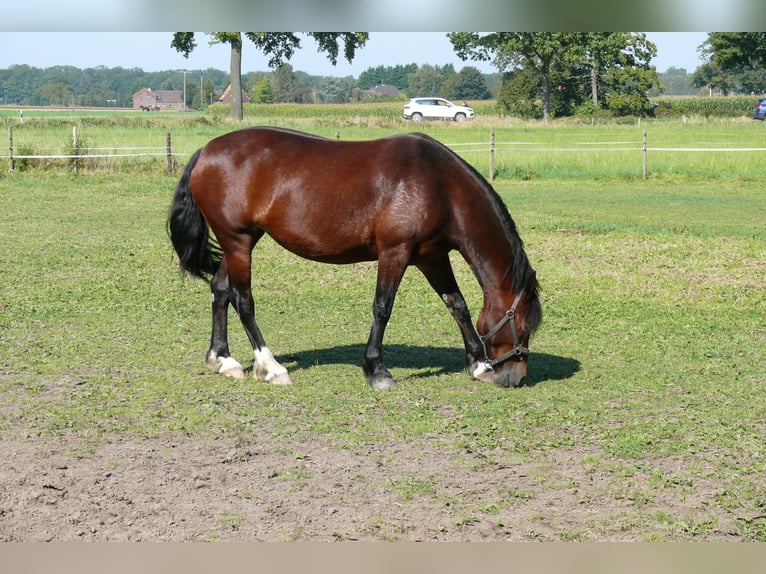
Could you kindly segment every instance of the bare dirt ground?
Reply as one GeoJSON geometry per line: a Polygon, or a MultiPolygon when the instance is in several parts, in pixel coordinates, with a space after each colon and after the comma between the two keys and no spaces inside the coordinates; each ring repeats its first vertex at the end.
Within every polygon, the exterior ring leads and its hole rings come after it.
{"type": "MultiPolygon", "coordinates": [[[[686,517],[697,508],[704,508],[706,523],[715,525],[699,533],[704,540],[738,540],[733,517],[709,504],[720,485],[698,483],[683,496],[674,491],[656,491],[648,501],[613,496],[615,476],[583,464],[593,453],[582,451],[549,451],[526,457],[526,461],[500,461],[458,450],[452,445],[426,442],[371,445],[354,451],[318,440],[314,442],[248,445],[236,440],[209,441],[154,439],[146,441],[115,439],[90,446],[81,439],[0,441],[0,541],[291,541],[395,540],[418,541],[578,540],[643,541],[649,531],[669,539],[688,538],[680,534],[673,517],[686,517]],[[655,520],[659,511],[669,517],[664,524],[655,520]]],[[[672,461],[666,461],[668,473],[679,472],[672,461]]]]}

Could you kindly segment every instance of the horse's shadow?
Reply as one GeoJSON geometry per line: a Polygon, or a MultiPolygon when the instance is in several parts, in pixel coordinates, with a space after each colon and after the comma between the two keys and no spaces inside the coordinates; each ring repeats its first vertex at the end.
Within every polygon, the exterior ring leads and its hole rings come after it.
{"type": "MultiPolygon", "coordinates": [[[[416,371],[405,377],[410,379],[465,372],[464,350],[452,347],[414,346],[390,344],[383,347],[384,361],[387,367],[398,369],[409,369],[416,371]]],[[[361,367],[365,347],[361,344],[354,344],[302,351],[277,358],[291,368],[306,369],[317,365],[338,364],[348,364],[361,367]]],[[[571,378],[580,370],[580,363],[576,359],[543,353],[534,353],[530,356],[529,374],[524,384],[530,387],[544,383],[571,378]]]]}

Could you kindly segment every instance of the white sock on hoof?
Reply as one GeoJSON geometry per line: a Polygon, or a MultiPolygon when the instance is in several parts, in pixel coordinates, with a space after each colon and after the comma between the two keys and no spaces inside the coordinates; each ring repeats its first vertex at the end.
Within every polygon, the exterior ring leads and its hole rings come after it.
{"type": "Polygon", "coordinates": [[[225,376],[232,376],[238,378],[244,378],[244,370],[241,364],[232,357],[220,357],[216,359],[220,366],[218,372],[225,376]]]}
{"type": "Polygon", "coordinates": [[[253,369],[255,378],[259,380],[263,380],[270,383],[284,381],[286,384],[289,379],[286,368],[277,362],[271,352],[266,346],[261,349],[254,350],[254,367],[253,369]]]}
{"type": "Polygon", "coordinates": [[[477,379],[483,374],[492,370],[485,362],[479,362],[475,370],[473,371],[472,376],[477,379]]]}

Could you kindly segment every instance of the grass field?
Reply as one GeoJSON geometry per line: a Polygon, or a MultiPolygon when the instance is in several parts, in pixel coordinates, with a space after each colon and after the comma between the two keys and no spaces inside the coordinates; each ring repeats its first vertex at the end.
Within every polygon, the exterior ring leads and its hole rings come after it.
{"type": "MultiPolygon", "coordinates": [[[[296,259],[267,239],[258,244],[254,275],[256,308],[266,340],[297,383],[289,389],[219,378],[203,368],[209,333],[209,295],[203,282],[181,281],[163,226],[177,176],[160,173],[87,173],[75,176],[56,170],[35,170],[0,176],[0,249],[5,273],[0,288],[0,431],[7,440],[44,446],[72,441],[72,457],[114,440],[222,441],[235,444],[281,444],[293,462],[319,456],[308,444],[360,457],[371,448],[411,445],[413,460],[452,460],[464,486],[455,488],[449,477],[426,464],[403,475],[389,474],[387,486],[399,514],[370,517],[354,537],[411,540],[416,508],[431,509],[471,540],[471,527],[483,520],[503,525],[505,538],[524,540],[766,540],[766,392],[766,245],[764,233],[766,171],[750,154],[730,154],[720,174],[712,158],[689,154],[666,161],[667,173],[641,180],[640,163],[628,173],[608,154],[591,153],[581,166],[570,151],[516,154],[502,164],[533,170],[533,177],[518,178],[514,167],[503,168],[495,186],[511,210],[541,282],[544,322],[532,344],[529,387],[510,391],[477,382],[464,374],[460,337],[451,319],[415,269],[406,274],[384,343],[387,365],[401,384],[395,392],[375,393],[365,385],[360,366],[374,287],[374,265],[327,266],[296,259]],[[529,471],[518,484],[491,483],[472,499],[470,476],[487,480],[521,466],[529,471]]],[[[657,123],[665,146],[705,141],[763,145],[763,125],[701,123],[684,132],[657,123]]],[[[548,147],[563,147],[557,137],[619,142],[640,134],[637,126],[532,128],[509,126],[503,138],[526,137],[548,147]]],[[[456,273],[475,317],[482,295],[465,263],[455,257],[456,273]]],[[[442,140],[469,141],[486,126],[424,126],[442,140]]],[[[173,126],[190,150],[226,126],[173,126]]],[[[232,352],[247,365],[253,360],[241,327],[230,321],[232,352]]],[[[289,475],[294,493],[311,486],[311,471],[289,475]]],[[[393,129],[363,126],[354,132],[361,137],[393,129]]],[[[381,494],[370,484],[355,503],[381,494]]],[[[342,126],[314,130],[330,136],[342,126]]]]}
{"type": "MultiPolygon", "coordinates": [[[[495,130],[495,169],[498,179],[524,181],[543,179],[641,179],[643,166],[642,148],[644,131],[647,136],[647,173],[653,178],[759,179],[763,177],[762,162],[758,161],[766,149],[766,130],[763,123],[746,118],[716,119],[694,117],[657,120],[624,120],[620,123],[591,125],[580,119],[563,120],[547,125],[483,113],[474,121],[459,124],[440,122],[411,123],[401,118],[401,103],[353,105],[278,105],[254,107],[245,118],[245,125],[274,125],[307,131],[332,138],[369,139],[407,131],[423,131],[450,146],[488,176],[490,130],[495,130]]],[[[93,171],[132,172],[139,170],[160,173],[166,168],[166,136],[170,134],[177,165],[183,164],[191,153],[211,139],[236,127],[227,119],[198,113],[80,112],[61,110],[28,110],[21,124],[15,110],[0,109],[0,117],[13,130],[15,155],[71,155],[72,133],[75,126],[81,152],[91,155],[112,154],[114,158],[84,158],[80,164],[93,171]],[[120,157],[121,154],[136,154],[132,157],[120,157]]],[[[69,167],[71,160],[32,159],[18,164],[17,169],[69,167]]],[[[3,145],[0,160],[7,163],[7,146],[3,145]]]]}

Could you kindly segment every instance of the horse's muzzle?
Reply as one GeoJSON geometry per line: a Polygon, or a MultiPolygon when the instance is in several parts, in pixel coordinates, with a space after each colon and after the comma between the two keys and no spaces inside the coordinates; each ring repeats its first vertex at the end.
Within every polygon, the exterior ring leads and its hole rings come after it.
{"type": "Polygon", "coordinates": [[[527,375],[527,361],[508,361],[499,369],[490,375],[490,379],[497,384],[505,388],[512,387],[520,387],[524,385],[527,375]]]}
{"type": "Polygon", "coordinates": [[[473,372],[474,377],[482,381],[493,382],[498,385],[505,388],[514,387],[520,387],[524,385],[527,377],[527,360],[510,360],[493,369],[484,367],[484,364],[478,363],[476,368],[473,372]]]}

